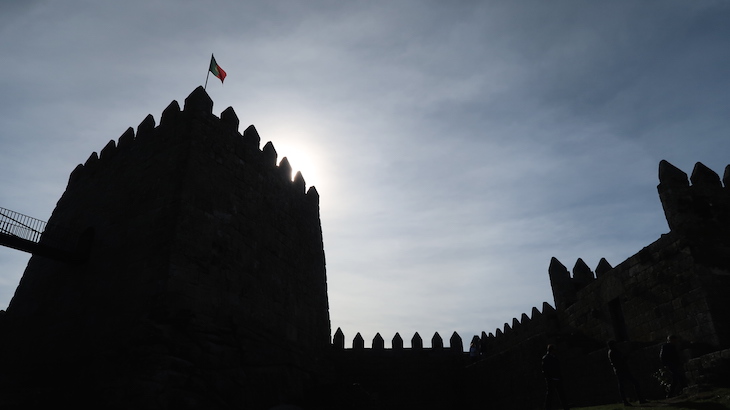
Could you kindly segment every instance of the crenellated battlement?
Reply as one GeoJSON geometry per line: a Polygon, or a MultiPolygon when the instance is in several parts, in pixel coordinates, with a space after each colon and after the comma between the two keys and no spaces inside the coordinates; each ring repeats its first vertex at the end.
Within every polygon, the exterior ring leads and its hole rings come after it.
{"type": "MultiPolygon", "coordinates": [[[[129,155],[136,155],[148,145],[158,145],[159,150],[164,150],[166,146],[188,143],[186,136],[202,137],[186,131],[200,127],[199,123],[203,122],[208,130],[212,129],[217,138],[226,138],[228,144],[232,145],[243,160],[268,166],[284,180],[289,183],[293,191],[310,196],[318,202],[318,194],[315,188],[311,187],[305,193],[306,183],[300,171],[292,179],[292,168],[286,156],[277,164],[278,155],[272,142],[267,142],[263,149],[259,149],[260,137],[254,125],[248,126],[242,134],[238,131],[239,119],[232,107],[225,108],[218,119],[212,112],[213,102],[201,86],[199,87],[185,99],[185,107],[181,110],[178,101],[172,101],[162,113],[159,126],[150,113],[137,127],[137,132],[130,126],[116,141],[111,140],[98,152],[93,152],[84,164],[79,164],[70,175],[68,188],[72,188],[77,182],[93,175],[105,168],[129,155]]],[[[155,156],[150,151],[144,155],[155,156]]]]}
{"type": "MultiPolygon", "coordinates": [[[[479,343],[480,351],[484,354],[489,354],[493,352],[502,350],[509,346],[513,346],[538,334],[555,334],[558,330],[558,326],[555,309],[548,303],[544,301],[541,312],[537,307],[533,307],[530,316],[523,313],[519,320],[513,317],[512,324],[506,323],[502,329],[498,328],[492,333],[481,332],[481,336],[474,336],[479,343]]],[[[391,351],[395,352],[404,351],[414,351],[463,353],[465,347],[463,339],[457,332],[453,332],[449,340],[449,347],[445,347],[443,337],[436,331],[432,337],[430,347],[424,346],[423,339],[417,331],[410,340],[410,347],[406,347],[400,333],[396,332],[391,341],[391,348],[386,350],[383,336],[378,332],[374,337],[368,349],[362,336],[359,331],[352,340],[351,348],[346,348],[346,338],[342,330],[338,328],[333,337],[332,348],[336,351],[350,350],[355,351],[391,351]]]]}
{"type": "Polygon", "coordinates": [[[727,310],[724,305],[725,283],[730,267],[730,166],[726,167],[722,183],[719,175],[701,163],[696,164],[690,177],[667,161],[659,163],[659,183],[657,187],[670,231],[614,268],[603,258],[593,273],[580,258],[576,263],[571,274],[561,262],[552,257],[548,271],[557,310],[566,324],[598,340],[613,338],[619,341],[640,340],[648,343],[664,339],[668,332],[678,334],[689,339],[698,338],[713,346],[725,346],[730,339],[730,333],[724,324],[727,310]],[[702,318],[689,320],[683,318],[702,318]]]}
{"type": "MultiPolygon", "coordinates": [[[[366,348],[364,339],[358,331],[352,342],[351,350],[361,351],[366,350],[381,351],[385,350],[400,351],[406,350],[419,351],[450,351],[456,353],[462,353],[464,350],[463,340],[457,332],[453,332],[449,340],[449,347],[445,348],[443,339],[438,332],[435,332],[431,339],[431,347],[425,347],[422,338],[417,331],[410,340],[410,347],[405,347],[403,337],[397,332],[391,340],[391,349],[385,349],[384,339],[379,332],[374,336],[370,348],[366,348]]],[[[333,337],[332,347],[336,350],[345,350],[345,335],[339,327],[333,337]]]]}
{"type": "Polygon", "coordinates": [[[482,344],[482,352],[485,354],[491,354],[513,348],[521,343],[538,335],[555,335],[559,330],[559,325],[557,319],[556,310],[548,303],[544,301],[541,312],[537,307],[533,307],[529,317],[525,312],[521,315],[520,319],[513,318],[511,324],[505,322],[503,328],[497,328],[494,333],[486,334],[482,332],[481,340],[482,344]]]}
{"type": "MultiPolygon", "coordinates": [[[[726,248],[724,236],[730,229],[730,165],[726,166],[722,180],[717,173],[699,162],[695,165],[691,177],[665,160],[659,163],[659,184],[657,188],[669,227],[674,237],[692,239],[694,253],[709,255],[715,265],[722,265],[728,262],[730,257],[722,258],[722,250],[726,248]]],[[[556,258],[552,258],[548,270],[555,303],[558,310],[563,310],[574,304],[578,299],[578,292],[596,280],[608,274],[613,268],[605,259],[601,259],[594,273],[579,257],[571,272],[556,258]]]]}
{"type": "Polygon", "coordinates": [[[596,268],[594,273],[582,259],[578,258],[572,270],[572,275],[565,266],[557,258],[553,257],[550,262],[548,270],[554,298],[557,309],[561,310],[566,308],[576,302],[578,291],[613,269],[609,262],[605,258],[601,258],[596,268]]]}
{"type": "Polygon", "coordinates": [[[700,162],[696,164],[688,181],[687,174],[663,159],[659,166],[659,178],[660,182],[657,188],[667,221],[671,231],[684,235],[690,235],[694,236],[712,234],[728,229],[730,225],[730,165],[726,166],[721,183],[719,175],[700,162]]]}

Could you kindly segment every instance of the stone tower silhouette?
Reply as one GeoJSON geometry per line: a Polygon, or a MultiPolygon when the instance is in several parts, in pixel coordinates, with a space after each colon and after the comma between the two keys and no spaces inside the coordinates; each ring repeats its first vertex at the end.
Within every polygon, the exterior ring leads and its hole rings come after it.
{"type": "Polygon", "coordinates": [[[131,128],[75,169],[49,221],[49,235],[56,226],[73,227],[91,237],[88,259],[76,265],[33,256],[2,321],[4,337],[2,361],[6,400],[20,406],[46,398],[55,406],[65,403],[77,407],[85,404],[100,408],[267,408],[302,394],[321,377],[317,369],[331,338],[318,193],[314,187],[305,192],[305,182],[299,172],[292,181],[292,170],[286,157],[277,165],[277,154],[271,142],[259,149],[260,138],[253,125],[238,133],[239,120],[230,106],[217,117],[212,114],[213,102],[200,86],[186,98],[183,111],[175,100],[164,110],[158,126],[150,114],[135,131],[131,128]]]}

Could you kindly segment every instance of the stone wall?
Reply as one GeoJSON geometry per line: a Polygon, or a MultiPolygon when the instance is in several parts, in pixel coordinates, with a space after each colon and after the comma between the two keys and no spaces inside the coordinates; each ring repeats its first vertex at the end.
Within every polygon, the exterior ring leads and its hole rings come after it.
{"type": "Polygon", "coordinates": [[[730,289],[730,225],[727,221],[730,209],[728,188],[712,185],[712,197],[707,192],[706,180],[719,180],[719,176],[698,163],[692,177],[696,184],[688,186],[687,175],[665,162],[660,165],[660,196],[672,231],[612,269],[604,269],[596,278],[578,261],[571,277],[566,268],[556,260],[551,261],[550,275],[554,296],[564,322],[589,337],[599,340],[631,341],[645,343],[659,343],[670,334],[678,335],[688,342],[713,350],[730,347],[728,316],[730,309],[725,296],[730,289]]]}
{"type": "Polygon", "coordinates": [[[64,403],[77,407],[86,401],[98,408],[265,408],[302,397],[322,376],[321,360],[330,338],[324,255],[317,192],[313,187],[306,191],[301,173],[294,176],[286,158],[277,165],[277,154],[271,142],[259,150],[259,137],[253,125],[240,134],[238,117],[230,107],[218,118],[212,114],[212,101],[201,87],[187,97],[183,111],[175,100],[162,114],[159,126],[150,115],[135,130],[131,129],[75,169],[48,225],[72,226],[93,234],[88,261],[75,265],[33,256],[2,322],[3,339],[2,362],[4,404],[20,406],[47,398],[55,407],[64,403]]]}
{"type": "Polygon", "coordinates": [[[700,389],[709,386],[730,386],[730,349],[726,349],[711,353],[689,360],[686,366],[688,378],[696,383],[700,389]]]}
{"type": "Polygon", "coordinates": [[[717,331],[710,304],[709,286],[727,286],[727,277],[723,275],[714,276],[712,272],[698,263],[692,255],[689,246],[677,236],[670,234],[649,246],[608,273],[605,277],[585,287],[581,292],[581,304],[569,307],[565,312],[569,323],[595,338],[652,342],[660,342],[670,334],[678,334],[686,340],[696,340],[719,348],[725,342],[717,331]]]}

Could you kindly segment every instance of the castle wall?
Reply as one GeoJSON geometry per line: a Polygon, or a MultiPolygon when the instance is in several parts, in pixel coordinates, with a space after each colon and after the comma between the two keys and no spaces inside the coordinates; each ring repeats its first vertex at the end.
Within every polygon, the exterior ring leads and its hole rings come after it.
{"type": "MultiPolygon", "coordinates": [[[[730,290],[730,222],[730,192],[728,188],[728,167],[725,172],[725,188],[716,174],[698,162],[693,172],[690,185],[686,174],[664,161],[660,165],[658,190],[671,231],[614,268],[603,259],[594,274],[579,258],[571,276],[566,267],[554,258],[551,262],[549,272],[562,334],[560,343],[567,344],[566,361],[571,372],[579,377],[569,389],[577,402],[581,402],[581,392],[590,391],[596,404],[601,401],[601,390],[595,386],[606,386],[599,370],[607,364],[603,343],[613,339],[623,343],[623,349],[631,352],[635,375],[649,397],[662,397],[664,393],[653,375],[661,366],[658,356],[660,346],[668,335],[675,334],[682,338],[681,355],[687,360],[730,347],[728,332],[730,308],[726,296],[730,290]],[[575,336],[584,340],[576,350],[575,336]]],[[[610,401],[608,394],[603,400],[610,401]]]]}
{"type": "Polygon", "coordinates": [[[711,314],[707,282],[711,273],[696,262],[687,243],[675,235],[667,234],[598,279],[578,291],[578,302],[566,308],[562,314],[566,324],[597,340],[632,341],[646,343],[660,343],[670,334],[676,334],[688,341],[696,341],[718,347],[722,343],[711,314]]]}
{"type": "MultiPolygon", "coordinates": [[[[659,359],[660,346],[668,335],[675,334],[683,338],[682,355],[689,363],[691,384],[707,379],[709,363],[721,363],[710,370],[716,373],[727,367],[720,350],[729,348],[728,330],[730,309],[726,297],[730,289],[730,231],[729,170],[725,172],[725,188],[720,185],[718,175],[700,164],[695,168],[689,185],[687,175],[663,161],[659,171],[660,178],[659,193],[671,231],[615,267],[602,258],[594,272],[579,258],[571,271],[553,257],[548,268],[556,309],[544,302],[542,312],[533,307],[531,316],[524,314],[481,338],[482,355],[476,363],[462,360],[440,369],[441,381],[428,389],[460,398],[459,405],[522,409],[542,408],[545,392],[540,363],[548,344],[555,344],[558,348],[568,398],[572,405],[589,405],[619,402],[616,380],[607,357],[606,341],[617,340],[622,351],[630,357],[630,365],[646,397],[661,398],[665,393],[654,375],[661,366],[659,359]]],[[[437,362],[425,354],[418,363],[397,362],[403,353],[387,352],[391,367],[382,363],[383,349],[362,349],[362,341],[356,338],[352,350],[344,349],[345,357],[338,356],[337,361],[347,363],[349,367],[340,370],[345,379],[372,382],[379,370],[399,375],[392,382],[398,384],[399,379],[414,380],[413,374],[428,374],[421,366],[437,362]]],[[[373,384],[373,391],[387,390],[388,385],[373,384]]],[[[341,352],[343,343],[336,333],[335,346],[341,352]]],[[[726,380],[730,378],[711,373],[712,378],[726,380]]],[[[425,397],[416,395],[410,401],[416,401],[425,397]]]]}
{"type": "Polygon", "coordinates": [[[334,382],[327,386],[327,402],[318,404],[317,408],[328,409],[357,408],[387,409],[420,408],[462,408],[468,398],[464,391],[466,387],[461,369],[470,362],[468,354],[463,352],[463,343],[461,338],[455,331],[449,339],[449,347],[445,346],[443,338],[436,332],[431,338],[429,347],[417,332],[406,344],[397,332],[391,342],[392,348],[385,348],[383,338],[378,333],[370,343],[366,343],[359,333],[352,339],[352,348],[345,348],[345,336],[339,328],[335,333],[332,349],[329,355],[334,375],[334,382]]]}
{"type": "Polygon", "coordinates": [[[689,185],[686,174],[663,161],[660,165],[660,184],[658,189],[671,231],[614,268],[605,270],[597,279],[579,278],[574,268],[573,277],[569,277],[566,269],[553,260],[550,272],[556,304],[561,307],[561,319],[568,325],[597,340],[614,340],[647,343],[659,343],[673,333],[692,343],[695,349],[715,350],[730,347],[728,316],[730,312],[725,297],[730,289],[730,222],[730,189],[722,187],[718,176],[701,164],[697,165],[692,175],[693,185],[689,185]]]}
{"type": "Polygon", "coordinates": [[[211,113],[212,102],[200,87],[186,99],[183,111],[175,101],[163,113],[158,127],[150,115],[134,131],[130,129],[72,172],[67,189],[48,222],[94,233],[87,261],[75,265],[33,256],[3,320],[3,378],[13,392],[5,400],[37,400],[30,392],[44,389],[56,393],[54,402],[85,398],[104,408],[267,408],[283,401],[300,398],[320,375],[319,363],[330,338],[324,255],[316,189],[305,192],[305,182],[299,173],[292,182],[291,168],[285,158],[277,167],[277,154],[270,142],[260,151],[258,134],[252,126],[240,135],[238,117],[230,108],[217,117],[211,113]]]}

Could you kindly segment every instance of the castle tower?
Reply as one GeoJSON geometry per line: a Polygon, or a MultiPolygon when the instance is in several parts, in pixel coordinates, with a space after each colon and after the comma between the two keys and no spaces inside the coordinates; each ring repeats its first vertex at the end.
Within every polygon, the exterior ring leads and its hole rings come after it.
{"type": "Polygon", "coordinates": [[[38,391],[50,394],[54,408],[65,401],[77,408],[85,402],[96,408],[268,408],[282,402],[299,400],[311,383],[317,382],[319,363],[331,339],[318,192],[312,187],[305,193],[305,182],[299,172],[292,182],[291,168],[285,157],[277,167],[277,153],[270,142],[260,151],[259,136],[252,125],[239,134],[239,119],[230,107],[219,118],[212,114],[213,102],[200,86],[186,99],[183,111],[174,100],[163,113],[158,126],[150,115],[134,131],[130,129],[74,170],[48,224],[70,226],[92,237],[87,260],[76,265],[33,256],[2,322],[4,341],[2,355],[3,381],[16,403],[38,400],[38,391]]]}

